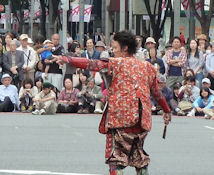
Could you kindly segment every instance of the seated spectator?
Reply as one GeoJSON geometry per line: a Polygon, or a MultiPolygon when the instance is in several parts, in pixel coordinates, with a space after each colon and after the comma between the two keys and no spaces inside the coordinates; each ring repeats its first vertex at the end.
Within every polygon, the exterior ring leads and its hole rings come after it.
{"type": "Polygon", "coordinates": [[[42,87],[43,81],[42,77],[37,77],[39,78],[35,79],[35,86],[37,87],[38,91],[39,94],[42,90],[42,87]]]}
{"type": "Polygon", "coordinates": [[[58,100],[58,105],[57,112],[60,113],[76,113],[78,108],[78,99],[77,95],[79,92],[79,90],[75,88],[73,88],[71,79],[67,78],[66,78],[64,82],[65,88],[60,92],[57,102],[58,100]]]}
{"type": "Polygon", "coordinates": [[[173,90],[173,99],[171,101],[172,108],[173,110],[173,114],[177,115],[177,113],[180,109],[178,107],[179,97],[178,99],[179,90],[181,86],[182,85],[180,85],[176,83],[175,85],[174,83],[173,90]]]}
{"type": "Polygon", "coordinates": [[[210,79],[206,78],[205,77],[202,81],[202,87],[207,87],[210,91],[211,94],[214,95],[214,90],[210,89],[211,85],[211,83],[210,79]]]}
{"type": "Polygon", "coordinates": [[[19,108],[18,103],[19,105],[18,92],[18,91],[16,87],[17,86],[11,85],[12,77],[8,74],[4,74],[1,79],[2,85],[0,85],[0,112],[11,112],[19,108]]]}
{"type": "Polygon", "coordinates": [[[152,65],[154,61],[155,63],[155,61],[159,64],[160,68],[160,72],[161,74],[165,74],[165,67],[163,62],[162,59],[157,58],[157,51],[155,47],[151,48],[149,50],[149,59],[146,59],[146,61],[150,62],[152,65]]]}
{"type": "MultiPolygon", "coordinates": [[[[158,78],[158,84],[159,88],[161,91],[166,100],[168,105],[172,108],[171,101],[173,98],[173,94],[172,90],[168,87],[166,85],[166,78],[165,76],[160,74],[158,78]]],[[[158,115],[162,115],[163,114],[163,110],[162,112],[160,105],[159,107],[153,97],[151,97],[152,108],[152,112],[154,112],[158,114],[158,115]]]]}
{"type": "MultiPolygon", "coordinates": [[[[209,113],[209,109],[212,110],[214,98],[214,96],[210,93],[209,88],[205,87],[202,87],[201,91],[200,89],[200,96],[195,100],[193,104],[193,109],[186,115],[190,117],[193,116],[198,116],[196,115],[203,116],[206,114],[206,112],[208,108],[208,113],[207,113],[209,116],[210,117],[212,117],[212,115],[210,116],[209,113]]],[[[205,116],[208,117],[207,115],[205,116]]]]}
{"type": "Polygon", "coordinates": [[[188,113],[193,107],[193,102],[197,99],[200,94],[200,90],[199,88],[195,86],[195,77],[189,76],[191,77],[186,77],[186,84],[182,86],[179,90],[179,94],[178,97],[181,101],[178,104],[178,106],[180,110],[178,111],[178,115],[184,115],[188,113]]]}
{"type": "Polygon", "coordinates": [[[103,97],[101,89],[99,86],[95,85],[95,80],[93,79],[89,79],[87,86],[87,87],[82,89],[78,94],[79,108],[78,113],[94,113],[92,112],[98,113],[102,113],[101,106],[100,98],[101,99],[103,97]]]}
{"type": "Polygon", "coordinates": [[[40,77],[45,78],[44,74],[44,70],[43,69],[44,65],[42,61],[41,60],[37,62],[39,63],[36,64],[35,71],[35,79],[39,78],[40,77]]]}
{"type": "Polygon", "coordinates": [[[38,90],[36,86],[33,86],[33,81],[30,79],[27,79],[23,80],[22,86],[19,92],[19,99],[21,103],[20,102],[20,106],[21,112],[32,112],[33,110],[33,98],[38,94],[38,90]]]}
{"type": "Polygon", "coordinates": [[[35,111],[32,112],[33,115],[38,115],[51,114],[55,114],[57,109],[56,96],[56,95],[51,89],[53,85],[47,82],[46,82],[44,83],[43,84],[43,90],[37,95],[36,96],[33,100],[35,103],[35,111]]]}
{"type": "MultiPolygon", "coordinates": [[[[191,69],[187,69],[185,74],[184,75],[184,80],[182,81],[182,85],[186,84],[185,83],[185,80],[187,76],[194,76],[195,78],[195,74],[193,70],[191,69]]],[[[199,88],[199,82],[197,79],[196,82],[195,82],[197,87],[199,88]]]]}
{"type": "Polygon", "coordinates": [[[76,88],[80,91],[83,89],[86,89],[88,81],[87,80],[88,76],[87,72],[83,71],[85,72],[81,72],[79,78],[79,84],[76,88]]]}

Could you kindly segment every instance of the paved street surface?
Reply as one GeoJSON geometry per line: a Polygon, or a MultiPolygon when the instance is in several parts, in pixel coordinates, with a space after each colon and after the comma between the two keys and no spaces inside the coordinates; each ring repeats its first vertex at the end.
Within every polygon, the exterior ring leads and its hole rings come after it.
{"type": "MultiPolygon", "coordinates": [[[[80,175],[108,175],[108,166],[104,164],[104,158],[105,136],[98,133],[98,126],[101,115],[68,115],[42,116],[33,116],[30,114],[12,113],[6,114],[0,112],[0,175],[30,174],[80,175]]],[[[168,126],[166,140],[162,140],[163,125],[162,118],[155,116],[153,119],[153,126],[152,131],[147,138],[145,145],[146,151],[150,154],[151,162],[149,169],[150,175],[214,175],[214,169],[213,164],[214,160],[214,121],[205,120],[200,118],[182,118],[174,117],[172,123],[168,126]]],[[[134,168],[127,168],[124,172],[125,175],[135,175],[134,168]]]]}

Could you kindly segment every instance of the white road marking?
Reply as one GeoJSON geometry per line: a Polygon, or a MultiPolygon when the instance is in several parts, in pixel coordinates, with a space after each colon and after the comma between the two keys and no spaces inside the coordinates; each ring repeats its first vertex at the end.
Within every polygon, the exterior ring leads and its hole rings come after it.
{"type": "Polygon", "coordinates": [[[101,175],[99,174],[89,174],[73,173],[68,173],[56,172],[46,171],[42,171],[26,170],[0,170],[0,173],[4,173],[9,174],[9,173],[11,174],[15,174],[30,175],[40,175],[38,174],[46,175],[44,174],[51,175],[101,175]]]}
{"type": "Polygon", "coordinates": [[[214,128],[209,126],[204,126],[204,127],[209,129],[214,130],[214,128]]]}

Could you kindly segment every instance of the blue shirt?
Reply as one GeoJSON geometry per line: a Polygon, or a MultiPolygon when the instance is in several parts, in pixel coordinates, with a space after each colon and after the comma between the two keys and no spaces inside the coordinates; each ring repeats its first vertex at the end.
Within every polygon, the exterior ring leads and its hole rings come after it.
{"type": "Polygon", "coordinates": [[[214,70],[214,53],[211,53],[207,56],[206,61],[206,69],[208,73],[209,73],[214,70]]]}
{"type": "MultiPolygon", "coordinates": [[[[156,58],[156,60],[158,63],[160,67],[160,73],[163,74],[165,73],[165,67],[162,59],[156,58]]],[[[153,64],[151,61],[151,59],[147,59],[145,60],[153,64]]]]}
{"type": "Polygon", "coordinates": [[[213,102],[214,100],[214,96],[212,95],[210,95],[208,99],[206,101],[202,98],[201,97],[200,95],[196,100],[195,100],[193,104],[194,108],[200,107],[201,108],[206,108],[211,109],[212,107],[213,102]]]}
{"type": "MultiPolygon", "coordinates": [[[[169,70],[169,74],[167,75],[172,76],[182,76],[182,71],[181,67],[177,67],[177,66],[170,65],[169,70]]],[[[173,54],[172,59],[175,60],[179,59],[178,56],[179,58],[180,51],[178,52],[173,52],[173,54]]]]}
{"type": "MultiPolygon", "coordinates": [[[[50,50],[46,50],[41,53],[42,60],[48,59],[52,58],[52,52],[50,50]]],[[[47,48],[46,44],[44,47],[45,48],[47,48]]]]}
{"type": "Polygon", "coordinates": [[[17,106],[18,109],[20,107],[18,107],[19,105],[18,91],[16,87],[17,86],[11,85],[10,85],[7,87],[4,85],[0,85],[0,101],[4,101],[5,97],[7,97],[8,96],[13,104],[17,106]]]}

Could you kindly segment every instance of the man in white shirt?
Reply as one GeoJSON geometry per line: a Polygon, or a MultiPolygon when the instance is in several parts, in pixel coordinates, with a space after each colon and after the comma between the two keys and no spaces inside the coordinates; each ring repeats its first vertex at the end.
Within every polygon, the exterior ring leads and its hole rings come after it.
{"type": "Polygon", "coordinates": [[[32,47],[28,46],[28,35],[26,34],[22,34],[19,39],[20,39],[21,46],[16,49],[19,50],[20,50],[24,52],[24,63],[23,67],[24,75],[24,79],[29,78],[33,80],[34,82],[34,74],[35,70],[34,68],[36,64],[37,60],[37,54],[32,47]]]}

